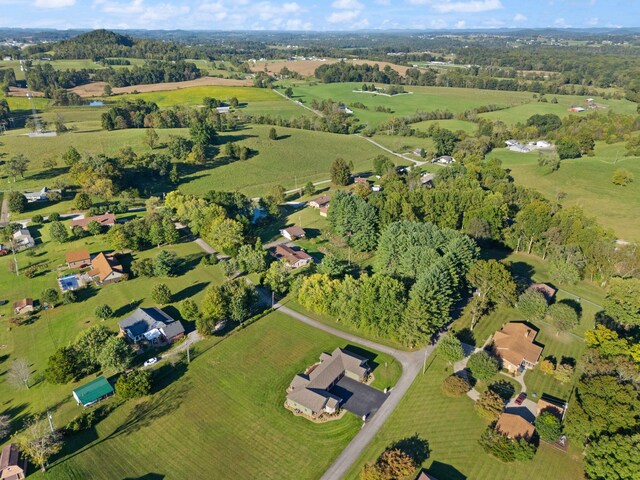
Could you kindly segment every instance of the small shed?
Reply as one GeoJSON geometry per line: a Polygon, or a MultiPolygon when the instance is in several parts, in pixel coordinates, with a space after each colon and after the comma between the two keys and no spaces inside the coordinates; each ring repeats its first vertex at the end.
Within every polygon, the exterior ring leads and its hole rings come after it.
{"type": "Polygon", "coordinates": [[[85,407],[92,405],[114,394],[114,390],[110,383],[104,377],[100,376],[94,380],[72,391],[73,396],[77,403],[85,407]]]}
{"type": "Polygon", "coordinates": [[[304,238],[306,234],[303,228],[297,226],[293,226],[280,230],[281,235],[285,238],[291,241],[301,238],[304,238]]]}
{"type": "Polygon", "coordinates": [[[34,312],[34,304],[33,299],[29,298],[24,298],[14,302],[13,306],[15,314],[20,315],[27,313],[34,312]]]}

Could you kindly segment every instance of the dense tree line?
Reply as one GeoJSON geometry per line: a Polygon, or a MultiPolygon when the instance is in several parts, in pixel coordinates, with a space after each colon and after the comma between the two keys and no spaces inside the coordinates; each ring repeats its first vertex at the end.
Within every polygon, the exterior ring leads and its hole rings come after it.
{"type": "MultiPolygon", "coordinates": [[[[327,273],[316,273],[302,279],[297,286],[297,298],[304,306],[317,312],[334,315],[341,321],[377,334],[394,338],[408,345],[422,344],[449,321],[451,308],[466,286],[465,275],[479,253],[475,242],[468,237],[452,230],[441,229],[431,224],[405,221],[389,224],[379,237],[374,275],[348,276],[341,280],[332,278],[327,273]]],[[[340,212],[349,208],[359,208],[347,200],[348,194],[339,199],[338,211],[334,209],[332,215],[341,216],[340,212]]],[[[334,221],[339,230],[347,219],[334,221]]],[[[368,236],[376,240],[375,230],[368,230],[368,236]]],[[[372,209],[365,217],[375,215],[372,209]]],[[[365,220],[364,224],[370,224],[372,220],[365,220]]]]}

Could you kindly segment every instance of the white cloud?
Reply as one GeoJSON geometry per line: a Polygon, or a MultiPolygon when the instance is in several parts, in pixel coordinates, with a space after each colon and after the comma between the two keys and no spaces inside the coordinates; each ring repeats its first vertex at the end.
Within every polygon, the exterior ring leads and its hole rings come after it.
{"type": "Polygon", "coordinates": [[[554,24],[556,27],[563,28],[569,28],[572,26],[569,24],[567,24],[566,20],[563,18],[557,18],[554,20],[554,24]]]}
{"type": "Polygon", "coordinates": [[[520,13],[519,13],[517,14],[516,14],[513,20],[515,22],[523,22],[527,21],[527,17],[524,15],[520,13]]]}
{"type": "Polygon", "coordinates": [[[300,19],[290,19],[285,23],[284,28],[288,30],[294,30],[298,31],[303,30],[310,30],[314,27],[311,22],[306,22],[300,19]]]}
{"type": "Polygon", "coordinates": [[[501,9],[503,6],[500,0],[473,0],[471,1],[449,2],[442,2],[433,4],[433,9],[441,13],[449,13],[453,12],[460,13],[475,13],[501,9]]]}
{"type": "Polygon", "coordinates": [[[597,17],[593,17],[588,19],[587,18],[586,24],[590,26],[594,26],[598,25],[599,21],[599,18],[597,17]]]}
{"type": "Polygon", "coordinates": [[[353,22],[359,15],[361,11],[355,10],[343,10],[334,12],[325,19],[330,23],[340,23],[353,22]]]}
{"type": "Polygon", "coordinates": [[[34,0],[34,6],[38,8],[58,8],[69,7],[75,5],[76,0],[34,0]]]}
{"type": "Polygon", "coordinates": [[[456,21],[455,28],[460,29],[464,29],[466,26],[466,22],[463,20],[461,20],[457,22],[456,21]]]}
{"type": "Polygon", "coordinates": [[[332,4],[333,8],[345,10],[362,10],[365,6],[357,0],[335,0],[332,4]]]}

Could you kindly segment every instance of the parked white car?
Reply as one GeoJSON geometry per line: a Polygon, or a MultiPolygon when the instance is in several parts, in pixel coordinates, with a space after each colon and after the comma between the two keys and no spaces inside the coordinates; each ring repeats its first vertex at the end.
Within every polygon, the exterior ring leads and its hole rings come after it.
{"type": "Polygon", "coordinates": [[[158,362],[159,358],[157,357],[152,357],[145,361],[143,365],[146,367],[150,366],[158,362]]]}

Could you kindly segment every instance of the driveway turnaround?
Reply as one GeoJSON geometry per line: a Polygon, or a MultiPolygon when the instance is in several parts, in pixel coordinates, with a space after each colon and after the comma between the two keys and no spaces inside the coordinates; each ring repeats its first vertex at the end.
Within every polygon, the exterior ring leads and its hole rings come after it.
{"type": "Polygon", "coordinates": [[[387,397],[385,393],[368,385],[359,382],[347,377],[342,377],[337,383],[329,392],[343,400],[341,407],[342,408],[361,417],[366,416],[367,419],[371,418],[383,404],[387,397]]]}

